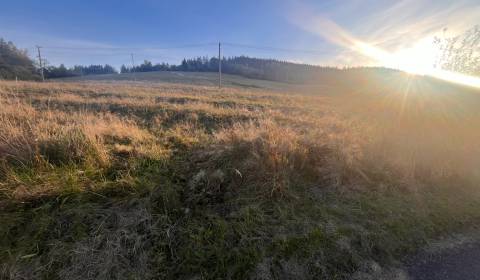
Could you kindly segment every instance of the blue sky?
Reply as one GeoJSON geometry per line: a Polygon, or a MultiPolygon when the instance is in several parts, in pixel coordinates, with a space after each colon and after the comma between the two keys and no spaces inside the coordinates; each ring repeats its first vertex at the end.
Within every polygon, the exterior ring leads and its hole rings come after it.
{"type": "Polygon", "coordinates": [[[51,64],[70,64],[109,63],[117,66],[130,61],[129,54],[133,52],[137,61],[146,59],[156,62],[164,61],[176,63],[184,57],[200,55],[215,55],[217,47],[213,45],[191,48],[182,48],[165,50],[160,48],[222,41],[227,42],[259,46],[269,46],[286,49],[316,50],[312,52],[263,50],[225,45],[224,52],[226,56],[242,54],[252,56],[269,57],[316,64],[340,65],[368,65],[377,63],[371,58],[348,47],[337,38],[330,25],[316,22],[317,19],[326,19],[348,35],[391,51],[406,47],[423,38],[437,34],[446,27],[452,34],[479,23],[480,3],[476,0],[444,1],[407,0],[399,1],[374,1],[370,0],[330,1],[263,0],[223,1],[210,0],[120,1],[107,0],[61,1],[16,0],[3,2],[0,11],[0,36],[13,41],[33,55],[34,45],[42,45],[45,56],[51,64]],[[48,47],[59,47],[71,49],[57,49],[48,47]]]}

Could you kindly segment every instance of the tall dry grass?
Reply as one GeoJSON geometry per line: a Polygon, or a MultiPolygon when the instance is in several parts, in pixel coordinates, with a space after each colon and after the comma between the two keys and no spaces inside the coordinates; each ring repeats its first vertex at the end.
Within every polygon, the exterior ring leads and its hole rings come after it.
{"type": "Polygon", "coordinates": [[[386,168],[409,180],[415,178],[458,177],[478,179],[477,165],[480,153],[477,141],[479,134],[475,128],[480,118],[467,101],[475,98],[462,91],[455,103],[445,104],[452,101],[452,96],[444,94],[435,97],[433,92],[407,96],[400,92],[381,97],[366,93],[362,95],[317,96],[231,89],[220,91],[205,87],[166,85],[121,86],[97,83],[88,87],[77,84],[37,84],[27,83],[15,84],[6,82],[1,87],[0,159],[8,164],[27,165],[44,161],[51,164],[86,163],[102,166],[108,165],[112,154],[135,154],[139,156],[160,156],[167,151],[159,145],[159,137],[171,136],[186,143],[215,142],[215,146],[230,150],[240,158],[250,155],[250,159],[243,163],[245,169],[272,178],[273,189],[287,188],[289,180],[304,171],[312,176],[323,168],[316,165],[352,167],[359,176],[367,180],[369,170],[386,168]],[[324,164],[319,157],[336,158],[324,164]]]}
{"type": "Polygon", "coordinates": [[[0,87],[0,208],[8,202],[42,204],[41,198],[52,204],[39,210],[42,215],[31,235],[26,226],[15,219],[31,219],[16,213],[7,217],[6,240],[17,240],[11,232],[23,232],[35,241],[56,239],[54,249],[40,242],[41,255],[32,254],[36,245],[15,245],[12,255],[0,254],[0,259],[10,261],[3,269],[11,275],[31,275],[25,259],[34,258],[36,269],[48,263],[52,273],[58,277],[92,279],[97,275],[132,276],[123,267],[129,266],[140,275],[173,279],[205,275],[209,278],[241,278],[267,264],[266,272],[282,268],[281,273],[289,273],[289,265],[302,274],[327,278],[332,275],[349,275],[361,266],[363,259],[382,261],[380,257],[403,254],[428,239],[476,218],[475,202],[478,196],[473,187],[479,184],[480,149],[478,144],[480,116],[474,105],[479,97],[470,91],[436,94],[434,86],[427,92],[391,92],[383,95],[367,92],[331,95],[278,92],[165,84],[129,84],[21,83],[1,82],[0,87]],[[93,195],[81,203],[64,192],[73,187],[79,192],[93,195]],[[307,268],[289,257],[303,255],[307,268]],[[67,255],[71,257],[60,263],[53,261],[67,255]],[[76,204],[86,203],[87,211],[76,204]],[[117,189],[128,189],[118,196],[117,189]],[[48,233],[53,227],[59,235],[48,233]],[[255,255],[260,248],[265,256],[255,255]],[[125,204],[115,205],[118,199],[125,204]]]}

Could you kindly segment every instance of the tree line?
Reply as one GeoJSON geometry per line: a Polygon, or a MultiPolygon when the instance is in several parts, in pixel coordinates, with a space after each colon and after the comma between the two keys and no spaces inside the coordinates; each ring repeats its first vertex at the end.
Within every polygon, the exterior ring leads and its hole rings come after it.
{"type": "Polygon", "coordinates": [[[120,69],[120,73],[144,72],[163,71],[180,71],[203,72],[211,72],[218,71],[218,58],[213,58],[209,59],[208,57],[196,57],[198,58],[186,59],[184,58],[179,65],[164,63],[158,63],[154,64],[150,61],[146,60],[141,64],[133,67],[122,65],[120,69]]]}
{"type": "MultiPolygon", "coordinates": [[[[222,58],[222,73],[238,75],[250,78],[286,82],[302,82],[310,80],[321,75],[327,76],[338,74],[341,69],[334,67],[325,67],[305,64],[301,64],[271,59],[254,58],[246,56],[237,56],[233,57],[222,58]]],[[[189,59],[183,59],[179,65],[171,65],[164,63],[160,63],[154,64],[146,59],[142,64],[133,67],[124,65],[121,66],[121,73],[164,71],[206,72],[217,72],[219,68],[219,60],[215,57],[211,58],[205,57],[197,57],[189,59]]]]}
{"type": "Polygon", "coordinates": [[[17,48],[12,42],[8,42],[1,38],[0,39],[0,79],[15,79],[17,78],[23,80],[37,80],[41,78],[37,70],[37,68],[29,57],[26,50],[22,50],[17,48]]]}
{"type": "Polygon", "coordinates": [[[45,78],[49,79],[54,78],[71,77],[88,75],[111,74],[118,74],[117,70],[112,66],[107,64],[105,65],[92,65],[86,66],[78,65],[68,68],[63,64],[59,66],[49,66],[44,69],[45,78]]]}
{"type": "MultiPolygon", "coordinates": [[[[40,74],[41,70],[38,64],[29,57],[27,51],[17,48],[13,42],[4,40],[3,38],[0,38],[0,79],[15,80],[15,79],[26,80],[41,80],[41,75],[40,74]]],[[[53,66],[43,67],[44,75],[46,79],[55,78],[79,76],[86,75],[109,74],[119,73],[112,65],[94,65],[84,66],[78,65],[68,68],[62,64],[59,66],[53,66]]]]}

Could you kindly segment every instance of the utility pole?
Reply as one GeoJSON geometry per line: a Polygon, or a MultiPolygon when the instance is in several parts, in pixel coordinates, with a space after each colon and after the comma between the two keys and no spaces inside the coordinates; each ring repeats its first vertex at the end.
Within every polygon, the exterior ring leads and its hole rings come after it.
{"type": "Polygon", "coordinates": [[[135,54],[131,53],[132,69],[133,73],[134,81],[136,81],[136,77],[135,66],[134,59],[134,55],[135,54]]]}
{"type": "Polygon", "coordinates": [[[40,48],[41,50],[41,47],[37,45],[36,47],[38,51],[39,66],[40,66],[42,81],[43,83],[45,80],[44,75],[44,71],[42,63],[41,53],[40,48]]]}
{"type": "Polygon", "coordinates": [[[222,71],[221,54],[221,44],[219,41],[218,48],[218,52],[219,68],[219,88],[223,87],[222,86],[222,71]]]}

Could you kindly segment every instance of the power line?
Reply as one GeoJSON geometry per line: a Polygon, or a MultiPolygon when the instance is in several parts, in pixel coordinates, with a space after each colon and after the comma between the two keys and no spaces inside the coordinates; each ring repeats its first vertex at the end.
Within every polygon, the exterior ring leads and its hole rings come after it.
{"type": "Polygon", "coordinates": [[[200,43],[196,44],[190,44],[174,46],[162,47],[157,47],[153,48],[149,47],[98,47],[78,47],[56,46],[45,46],[42,48],[47,49],[52,49],[73,50],[108,50],[112,51],[121,50],[125,51],[126,50],[145,50],[149,51],[160,50],[166,50],[177,49],[192,48],[217,45],[215,44],[217,43],[200,43]]]}
{"type": "MultiPolygon", "coordinates": [[[[45,46],[42,48],[47,49],[70,50],[95,50],[102,51],[100,50],[113,51],[134,51],[132,50],[141,51],[145,51],[168,50],[176,49],[193,48],[211,46],[217,45],[219,43],[193,43],[183,45],[160,47],[105,47],[101,46],[95,47],[79,47],[57,46],[45,46]]],[[[286,48],[270,46],[258,45],[246,44],[230,42],[223,42],[222,44],[225,46],[229,46],[237,48],[245,48],[252,49],[269,51],[288,52],[305,53],[322,54],[328,53],[328,51],[309,49],[304,49],[286,48]]]]}
{"type": "MultiPolygon", "coordinates": [[[[180,49],[206,47],[214,46],[218,44],[219,66],[219,86],[221,86],[221,59],[222,45],[232,48],[252,49],[273,52],[302,53],[315,54],[319,55],[328,53],[327,51],[308,49],[299,49],[257,45],[228,42],[216,43],[198,43],[152,48],[146,47],[142,48],[138,47],[123,47],[93,46],[84,46],[80,47],[70,46],[41,46],[42,50],[50,54],[62,55],[74,53],[78,51],[84,55],[91,57],[102,57],[100,56],[111,57],[130,56],[132,64],[132,68],[135,68],[133,54],[134,53],[138,56],[139,54],[148,57],[155,56],[154,51],[159,51],[180,49]],[[147,53],[152,52],[154,53],[147,54],[147,53]]],[[[43,71],[44,65],[43,61],[40,59],[41,70],[43,71]]],[[[40,57],[40,50],[38,46],[37,47],[40,57]]],[[[161,56],[165,58],[162,52],[161,56]]],[[[213,47],[210,51],[214,51],[213,47]]]]}
{"type": "MultiPolygon", "coordinates": [[[[124,53],[88,53],[88,56],[109,56],[113,57],[120,56],[130,56],[131,53],[126,52],[124,53]]],[[[65,55],[70,54],[73,52],[59,50],[59,51],[46,50],[43,52],[48,54],[65,55]]]]}
{"type": "Polygon", "coordinates": [[[228,42],[225,42],[222,44],[233,47],[237,47],[253,49],[271,51],[289,52],[306,53],[324,54],[328,52],[326,51],[308,49],[301,49],[283,48],[268,46],[251,45],[247,44],[232,43],[228,42]]]}

